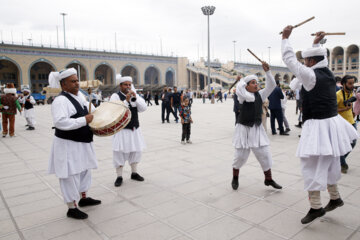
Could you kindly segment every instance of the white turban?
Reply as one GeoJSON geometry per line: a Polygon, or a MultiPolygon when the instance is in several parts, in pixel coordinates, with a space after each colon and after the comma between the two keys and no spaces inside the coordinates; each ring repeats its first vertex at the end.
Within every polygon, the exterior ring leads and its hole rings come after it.
{"type": "Polygon", "coordinates": [[[27,92],[30,93],[31,92],[29,88],[25,88],[24,87],[23,92],[27,92]]]}
{"type": "Polygon", "coordinates": [[[76,75],[77,73],[76,69],[74,68],[70,68],[59,72],[51,72],[49,75],[49,87],[52,88],[61,88],[60,83],[61,80],[73,75],[76,75]]]}
{"type": "MultiPolygon", "coordinates": [[[[117,85],[128,81],[132,83],[133,81],[132,82],[132,77],[130,76],[126,76],[122,77],[121,74],[117,74],[116,77],[116,83],[117,85]]],[[[133,84],[131,84],[131,90],[136,93],[136,90],[133,84]]]]}
{"type": "Polygon", "coordinates": [[[124,77],[119,74],[117,74],[116,77],[116,84],[120,84],[124,82],[129,81],[132,83],[132,77],[130,76],[124,76],[124,77]]]}
{"type": "Polygon", "coordinates": [[[312,47],[314,48],[310,48],[301,52],[302,57],[305,58],[317,56],[327,56],[327,50],[325,48],[321,47],[312,47]]]}
{"type": "Polygon", "coordinates": [[[241,81],[237,84],[236,89],[236,93],[237,95],[242,97],[247,102],[253,102],[255,101],[255,97],[253,93],[248,92],[246,89],[247,84],[252,80],[254,80],[258,81],[258,77],[255,75],[250,75],[240,80],[241,81]]]}

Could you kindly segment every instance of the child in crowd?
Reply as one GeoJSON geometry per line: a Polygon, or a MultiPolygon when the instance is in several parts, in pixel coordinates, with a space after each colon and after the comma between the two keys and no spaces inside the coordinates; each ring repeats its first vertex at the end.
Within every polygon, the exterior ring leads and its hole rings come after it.
{"type": "Polygon", "coordinates": [[[185,143],[191,144],[192,143],[190,139],[191,125],[191,123],[193,123],[191,116],[191,108],[189,105],[189,98],[185,97],[181,105],[180,110],[180,114],[182,126],[182,133],[181,144],[187,144],[185,143]],[[186,142],[185,141],[186,138],[186,142]]]}

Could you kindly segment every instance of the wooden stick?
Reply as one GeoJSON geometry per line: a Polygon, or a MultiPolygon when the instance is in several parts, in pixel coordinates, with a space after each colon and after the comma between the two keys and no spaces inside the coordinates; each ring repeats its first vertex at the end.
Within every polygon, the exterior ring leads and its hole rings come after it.
{"type": "Polygon", "coordinates": [[[258,57],[249,49],[247,49],[256,59],[262,63],[263,61],[258,57]]]}
{"type": "MultiPolygon", "coordinates": [[[[347,33],[343,32],[337,32],[331,33],[328,32],[324,34],[327,35],[344,35],[347,33]]],[[[311,36],[316,36],[316,33],[312,33],[311,36]]]]}
{"type": "MultiPolygon", "coordinates": [[[[314,16],[300,23],[293,26],[293,28],[296,28],[314,19],[316,17],[314,16]]],[[[282,32],[278,33],[280,34],[284,33],[282,32]]]]}
{"type": "Polygon", "coordinates": [[[92,100],[91,89],[89,86],[88,90],[89,98],[89,114],[91,114],[91,107],[92,103],[91,105],[92,100]]]}

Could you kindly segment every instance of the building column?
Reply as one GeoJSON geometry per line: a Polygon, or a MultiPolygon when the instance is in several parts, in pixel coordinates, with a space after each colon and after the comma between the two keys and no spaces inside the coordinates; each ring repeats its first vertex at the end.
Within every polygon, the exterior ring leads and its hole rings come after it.
{"type": "Polygon", "coordinates": [[[347,56],[346,51],[347,49],[344,48],[343,63],[343,76],[346,75],[347,60],[347,56]]]}
{"type": "Polygon", "coordinates": [[[196,73],[196,79],[197,85],[196,90],[199,91],[200,89],[200,84],[199,73],[196,73]]]}
{"type": "Polygon", "coordinates": [[[192,89],[193,87],[193,73],[194,72],[190,71],[190,84],[189,88],[192,89]]]}

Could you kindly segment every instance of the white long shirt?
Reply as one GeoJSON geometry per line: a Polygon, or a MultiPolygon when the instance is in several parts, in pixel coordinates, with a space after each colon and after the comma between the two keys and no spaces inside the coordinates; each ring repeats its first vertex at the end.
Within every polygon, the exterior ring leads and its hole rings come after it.
{"type": "MultiPolygon", "coordinates": [[[[130,129],[123,129],[115,134],[113,137],[113,151],[117,151],[126,153],[135,152],[142,152],[146,147],[145,141],[143,135],[142,137],[141,129],[140,127],[132,130],[130,129]]],[[[147,108],[145,100],[136,93],[136,101],[130,103],[126,100],[123,101],[127,107],[128,106],[137,107],[138,113],[144,112],[147,108]]],[[[117,101],[121,100],[117,92],[111,95],[110,101],[117,101]]],[[[120,94],[126,95],[124,94],[120,92],[120,94]]]]}
{"type": "MultiPolygon", "coordinates": [[[[59,138],[54,135],[54,139],[50,155],[48,172],[51,174],[55,174],[59,178],[66,178],[71,175],[77,174],[89,169],[97,168],[97,162],[96,157],[92,143],[85,143],[59,138]]],[[[61,95],[56,97],[52,104],[52,115],[54,126],[55,127],[61,130],[74,130],[87,125],[85,117],[71,118],[70,117],[76,114],[76,110],[72,103],[64,96],[61,95]]],[[[83,95],[79,92],[77,96],[70,93],[69,94],[80,103],[81,106],[85,106],[88,109],[89,104],[83,95]]],[[[96,107],[92,106],[92,111],[94,111],[96,107]]]]}

